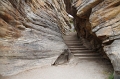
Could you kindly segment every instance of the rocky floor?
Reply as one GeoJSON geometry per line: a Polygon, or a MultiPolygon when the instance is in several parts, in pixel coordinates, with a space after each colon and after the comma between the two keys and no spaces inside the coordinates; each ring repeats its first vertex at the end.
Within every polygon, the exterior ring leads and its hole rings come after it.
{"type": "Polygon", "coordinates": [[[79,41],[77,41],[77,38],[74,38],[73,40],[74,35],[73,37],[68,37],[66,38],[64,37],[66,43],[70,49],[74,56],[72,58],[69,63],[67,63],[63,65],[53,66],[49,66],[39,67],[35,69],[30,70],[20,73],[16,75],[5,77],[1,77],[0,79],[109,79],[109,76],[113,73],[113,69],[111,63],[107,60],[101,57],[101,55],[91,50],[88,50],[79,43],[79,41]],[[72,42],[70,44],[69,40],[70,42],[72,38],[72,42]],[[76,40],[76,43],[75,41],[76,40]]]}
{"type": "Polygon", "coordinates": [[[16,75],[11,76],[2,78],[0,79],[108,79],[109,75],[112,73],[112,69],[111,65],[107,65],[106,63],[101,60],[81,60],[77,58],[72,58],[71,62],[70,62],[67,64],[56,66],[47,66],[43,67],[30,70],[20,73],[16,75]]]}

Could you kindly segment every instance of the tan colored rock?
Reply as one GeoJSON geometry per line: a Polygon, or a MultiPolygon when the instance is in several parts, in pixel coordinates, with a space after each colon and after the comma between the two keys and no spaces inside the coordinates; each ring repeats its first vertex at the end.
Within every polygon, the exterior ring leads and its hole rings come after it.
{"type": "Polygon", "coordinates": [[[69,25],[69,18],[67,13],[65,10],[65,6],[63,0],[17,0],[0,0],[0,75],[4,76],[13,75],[14,75],[20,72],[34,68],[53,64],[55,61],[66,48],[67,50],[67,47],[62,38],[62,37],[61,33],[65,33],[65,28],[67,29],[69,28],[68,23],[69,25]]]}
{"type": "MultiPolygon", "coordinates": [[[[120,6],[119,7],[120,0],[114,0],[116,1],[111,1],[111,4],[109,0],[109,5],[105,5],[104,7],[99,9],[98,11],[97,8],[95,8],[97,11],[94,10],[94,8],[93,8],[94,12],[91,14],[90,21],[92,25],[92,29],[93,28],[98,25],[111,19],[116,17],[120,12],[120,8],[119,10],[120,6]]],[[[104,4],[101,3],[100,7],[104,5],[104,4]]],[[[102,2],[105,3],[105,2],[106,1],[102,2]]],[[[99,5],[98,4],[98,6],[99,6],[99,5]]]]}
{"type": "Polygon", "coordinates": [[[116,1],[108,0],[110,1],[106,0],[104,1],[98,5],[96,6],[98,7],[93,8],[93,11],[90,17],[90,21],[93,29],[92,29],[98,37],[100,36],[105,38],[103,39],[102,40],[104,44],[105,42],[107,45],[104,46],[104,48],[105,52],[110,59],[113,65],[115,72],[116,75],[115,75],[115,79],[119,79],[120,77],[116,77],[116,76],[120,75],[120,74],[118,74],[120,71],[120,64],[119,66],[120,62],[119,49],[120,47],[119,42],[120,28],[119,30],[120,26],[120,8],[119,10],[120,6],[120,0],[114,0],[116,1]],[[105,5],[104,4],[104,3],[108,3],[108,5],[105,5]],[[105,6],[103,7],[102,7],[103,5],[105,6]],[[99,10],[96,9],[99,8],[99,10]],[[106,43],[108,43],[110,44],[108,44],[106,43]]]}
{"type": "Polygon", "coordinates": [[[69,0],[68,4],[70,2],[72,6],[71,12],[73,11],[77,11],[73,13],[74,19],[75,24],[74,24],[78,33],[78,36],[84,40],[82,41],[87,40],[87,42],[83,42],[83,44],[87,45],[91,44],[91,47],[88,48],[94,47],[92,48],[98,51],[99,52],[103,52],[103,53],[101,54],[105,55],[105,53],[106,53],[109,58],[111,61],[113,65],[115,72],[114,77],[115,75],[115,79],[119,79],[120,77],[120,58],[119,54],[120,54],[119,50],[120,46],[119,44],[120,34],[120,0],[72,0],[72,2],[69,0]],[[105,51],[104,53],[103,51],[105,51]],[[87,43],[88,42],[90,43],[87,43]]]}

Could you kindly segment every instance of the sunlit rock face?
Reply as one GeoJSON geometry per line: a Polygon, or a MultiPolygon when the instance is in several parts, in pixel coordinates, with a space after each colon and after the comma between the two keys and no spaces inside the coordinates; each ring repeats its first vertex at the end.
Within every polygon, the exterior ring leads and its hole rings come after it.
{"type": "Polygon", "coordinates": [[[0,0],[0,75],[6,76],[11,75],[17,74],[18,73],[29,69],[46,65],[50,65],[54,63],[58,56],[62,53],[63,53],[64,49],[67,49],[67,46],[65,45],[61,35],[61,33],[65,33],[65,29],[69,28],[68,27],[69,21],[68,15],[65,9],[65,5],[63,1],[64,0],[0,0]]]}
{"type": "MultiPolygon", "coordinates": [[[[83,41],[83,44],[87,47],[91,49],[94,49],[100,52],[102,52],[103,49],[104,51],[111,61],[112,65],[113,64],[115,72],[117,72],[117,74],[120,74],[119,72],[120,72],[120,40],[119,41],[120,37],[120,0],[71,0],[67,0],[69,1],[65,3],[72,3],[67,6],[71,5],[71,7],[69,7],[71,11],[71,13],[74,17],[75,26],[79,36],[83,41]]],[[[68,12],[70,12],[69,10],[68,12]]],[[[103,54],[104,56],[104,53],[103,54]]]]}

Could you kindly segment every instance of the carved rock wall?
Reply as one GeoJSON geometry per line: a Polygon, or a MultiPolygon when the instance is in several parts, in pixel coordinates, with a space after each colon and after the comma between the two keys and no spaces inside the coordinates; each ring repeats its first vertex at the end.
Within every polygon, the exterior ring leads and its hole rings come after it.
{"type": "MultiPolygon", "coordinates": [[[[70,3],[71,7],[69,7],[71,11],[71,13],[74,17],[74,24],[78,33],[78,35],[81,39],[82,40],[84,45],[89,48],[92,49],[96,50],[101,53],[102,53],[105,58],[105,54],[108,56],[111,61],[111,62],[113,65],[115,72],[115,73],[120,75],[120,45],[119,41],[120,37],[120,0],[71,0],[67,0],[69,1],[65,3],[70,3]]],[[[68,12],[70,12],[69,10],[68,12]]],[[[118,78],[119,79],[120,77],[118,78]]]]}
{"type": "Polygon", "coordinates": [[[66,29],[69,28],[69,18],[67,13],[65,9],[65,5],[63,0],[0,0],[0,75],[4,76],[13,75],[23,71],[26,70],[40,66],[49,65],[53,64],[59,55],[63,53],[64,49],[67,49],[67,47],[64,42],[62,38],[61,33],[65,33],[66,29]]]}

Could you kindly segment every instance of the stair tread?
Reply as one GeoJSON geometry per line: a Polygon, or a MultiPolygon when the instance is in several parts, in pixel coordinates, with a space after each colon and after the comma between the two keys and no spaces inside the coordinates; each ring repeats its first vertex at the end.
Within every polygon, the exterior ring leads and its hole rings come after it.
{"type": "Polygon", "coordinates": [[[71,43],[80,44],[78,43],[83,44],[81,42],[65,42],[67,43],[71,43]]]}
{"type": "Polygon", "coordinates": [[[70,43],[68,42],[73,43],[82,43],[78,40],[79,41],[74,40],[68,41],[64,40],[64,41],[70,43]]]}
{"type": "MultiPolygon", "coordinates": [[[[78,58],[82,59],[83,57],[84,59],[90,59],[91,58],[92,59],[92,58],[99,58],[102,59],[103,57],[101,57],[99,56],[99,57],[85,57],[85,56],[84,57],[82,56],[82,57],[77,57],[78,58]]],[[[76,57],[76,56],[75,56],[76,57]]]]}
{"type": "Polygon", "coordinates": [[[69,45],[67,46],[74,47],[84,47],[86,46],[80,45],[69,45]]]}
{"type": "Polygon", "coordinates": [[[92,55],[96,55],[96,56],[101,54],[97,53],[76,53],[73,55],[79,55],[77,56],[82,55],[88,55],[86,56],[92,55]]]}
{"type": "Polygon", "coordinates": [[[69,49],[70,49],[71,53],[73,53],[74,57],[81,59],[103,59],[103,58],[100,53],[96,53],[95,51],[87,49],[85,46],[84,47],[82,43],[79,39],[78,37],[77,39],[77,34],[75,33],[71,33],[68,35],[64,35],[63,37],[65,42],[69,49]]]}
{"type": "Polygon", "coordinates": [[[77,53],[96,53],[94,52],[85,52],[87,51],[81,52],[76,52],[72,51],[70,52],[74,54],[77,53]]]}
{"type": "Polygon", "coordinates": [[[88,50],[71,50],[71,52],[86,52],[91,53],[89,52],[94,52],[96,51],[88,50]]]}
{"type": "Polygon", "coordinates": [[[69,46],[84,46],[81,44],[66,44],[69,46]]]}
{"type": "Polygon", "coordinates": [[[79,40],[75,40],[69,41],[63,40],[66,42],[82,42],[79,40]]]}
{"type": "Polygon", "coordinates": [[[68,48],[71,50],[89,50],[86,48],[68,48]]]}
{"type": "Polygon", "coordinates": [[[66,45],[70,48],[86,48],[84,46],[80,45],[73,45],[75,46],[71,45],[66,45]]]}
{"type": "Polygon", "coordinates": [[[83,44],[81,43],[77,43],[79,42],[75,43],[68,42],[65,44],[83,44]]]}
{"type": "Polygon", "coordinates": [[[82,42],[79,40],[73,40],[69,41],[65,40],[63,41],[70,42],[82,42]]]}

